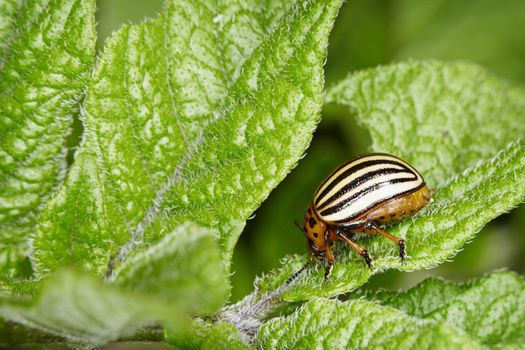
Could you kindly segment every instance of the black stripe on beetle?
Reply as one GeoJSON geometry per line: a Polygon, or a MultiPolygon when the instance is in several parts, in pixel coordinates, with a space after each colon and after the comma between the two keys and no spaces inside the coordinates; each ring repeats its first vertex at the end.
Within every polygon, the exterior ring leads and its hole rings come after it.
{"type": "MultiPolygon", "coordinates": [[[[405,166],[396,161],[388,160],[375,160],[373,161],[368,161],[356,164],[338,175],[335,179],[330,176],[321,184],[320,189],[326,185],[322,192],[316,194],[315,199],[316,197],[315,204],[318,206],[321,199],[326,196],[326,194],[332,190],[334,186],[347,178],[359,170],[376,165],[383,165],[390,164],[398,166],[396,167],[401,167],[406,171],[410,171],[405,166]]],[[[379,172],[388,169],[403,171],[398,168],[394,168],[386,166],[379,170],[379,172]]],[[[346,163],[337,169],[333,174],[337,174],[341,168],[352,162],[348,162],[350,163],[346,163]]],[[[366,172],[364,176],[371,175],[366,172]]]]}
{"type": "MultiPolygon", "coordinates": [[[[368,172],[358,177],[342,187],[341,189],[332,195],[328,198],[324,198],[322,203],[316,203],[317,207],[322,211],[325,207],[348,192],[360,186],[373,179],[384,179],[384,181],[375,184],[380,184],[389,181],[384,175],[395,174],[403,174],[408,177],[408,176],[412,176],[411,180],[416,180],[417,178],[415,174],[396,168],[384,168],[377,170],[368,172]]],[[[323,195],[322,193],[318,198],[318,202],[319,202],[323,195]]],[[[336,185],[334,184],[331,188],[332,188],[336,185]]],[[[327,193],[330,191],[323,191],[327,193]]]]}
{"type": "MultiPolygon", "coordinates": [[[[325,217],[331,214],[337,213],[347,209],[358,199],[368,194],[374,194],[381,190],[382,187],[389,186],[398,183],[405,183],[414,181],[414,178],[401,178],[399,179],[395,179],[376,184],[372,186],[368,187],[353,195],[343,201],[320,212],[321,217],[325,217]]],[[[385,193],[384,196],[379,198],[366,207],[361,209],[360,211],[350,210],[348,211],[353,215],[337,221],[342,222],[350,220],[360,215],[364,212],[377,205],[377,204],[398,196],[414,191],[414,189],[411,189],[404,192],[396,193],[385,193]]]]}

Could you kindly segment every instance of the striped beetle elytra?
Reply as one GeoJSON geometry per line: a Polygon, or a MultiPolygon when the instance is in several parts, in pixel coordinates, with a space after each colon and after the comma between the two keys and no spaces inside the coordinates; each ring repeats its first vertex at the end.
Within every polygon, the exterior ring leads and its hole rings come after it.
{"type": "Polygon", "coordinates": [[[378,234],[390,240],[399,246],[400,257],[404,262],[405,254],[405,241],[382,230],[382,226],[402,220],[424,207],[430,201],[430,192],[422,176],[408,163],[394,156],[381,153],[375,153],[356,158],[340,166],[323,181],[306,211],[303,228],[312,256],[326,263],[325,278],[330,276],[335,259],[331,249],[335,241],[344,241],[363,257],[367,265],[372,269],[372,260],[367,251],[354,240],[355,233],[378,234]]]}

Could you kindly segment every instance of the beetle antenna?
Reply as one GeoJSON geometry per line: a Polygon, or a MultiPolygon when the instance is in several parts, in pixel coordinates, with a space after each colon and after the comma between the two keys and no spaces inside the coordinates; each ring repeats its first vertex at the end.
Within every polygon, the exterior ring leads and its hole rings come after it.
{"type": "Polygon", "coordinates": [[[288,286],[289,285],[296,280],[299,275],[303,272],[306,266],[303,266],[301,269],[295,272],[284,282],[284,286],[288,286]]]}
{"type": "Polygon", "coordinates": [[[296,227],[302,232],[303,232],[303,227],[301,227],[300,223],[296,220],[293,221],[296,227]]]}
{"type": "Polygon", "coordinates": [[[292,283],[302,274],[309,264],[310,262],[310,258],[301,269],[295,272],[284,282],[283,287],[286,287],[292,283]]]}

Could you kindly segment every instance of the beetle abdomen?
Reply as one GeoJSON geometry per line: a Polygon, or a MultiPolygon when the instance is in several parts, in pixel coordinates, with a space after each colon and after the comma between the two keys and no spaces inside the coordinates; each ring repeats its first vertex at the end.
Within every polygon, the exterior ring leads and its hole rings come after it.
{"type": "Polygon", "coordinates": [[[393,198],[411,193],[425,186],[425,182],[419,173],[411,166],[403,160],[387,154],[372,154],[355,159],[344,164],[337,169],[321,184],[314,197],[314,205],[317,213],[324,221],[334,223],[346,223],[354,219],[393,198]]]}

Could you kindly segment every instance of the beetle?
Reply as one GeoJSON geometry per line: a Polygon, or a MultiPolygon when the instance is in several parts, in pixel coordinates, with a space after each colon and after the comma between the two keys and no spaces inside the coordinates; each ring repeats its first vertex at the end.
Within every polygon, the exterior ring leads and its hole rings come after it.
{"type": "Polygon", "coordinates": [[[402,220],[424,207],[430,200],[430,192],[424,180],[414,167],[400,158],[384,153],[374,153],[355,158],[343,164],[331,173],[320,185],[306,211],[302,230],[307,239],[307,244],[312,257],[326,263],[325,280],[331,275],[335,259],[332,250],[335,241],[344,241],[363,257],[368,267],[372,269],[372,260],[367,250],[356,242],[354,235],[360,233],[381,235],[398,245],[400,258],[404,263],[405,253],[405,240],[394,236],[383,230],[383,226],[402,220]]]}

